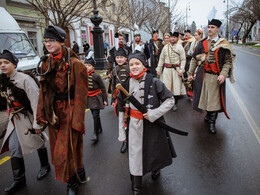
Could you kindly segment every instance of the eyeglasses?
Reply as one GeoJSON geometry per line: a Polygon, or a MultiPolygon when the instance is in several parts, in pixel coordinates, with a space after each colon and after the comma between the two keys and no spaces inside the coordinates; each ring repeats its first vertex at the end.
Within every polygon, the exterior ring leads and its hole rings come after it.
{"type": "Polygon", "coordinates": [[[51,44],[55,42],[57,40],[53,39],[48,39],[50,40],[45,40],[41,42],[44,44],[50,43],[51,44]]]}

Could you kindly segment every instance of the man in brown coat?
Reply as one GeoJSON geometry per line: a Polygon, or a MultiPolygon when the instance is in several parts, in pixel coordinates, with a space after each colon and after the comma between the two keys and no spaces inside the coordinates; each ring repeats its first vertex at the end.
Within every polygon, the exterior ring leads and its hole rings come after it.
{"type": "Polygon", "coordinates": [[[235,82],[233,71],[234,63],[234,56],[233,50],[228,41],[223,38],[220,38],[218,34],[222,22],[216,19],[214,19],[209,22],[208,27],[208,37],[200,41],[197,46],[193,55],[188,73],[188,80],[194,79],[193,74],[197,66],[198,66],[194,83],[193,108],[198,111],[204,110],[208,111],[206,117],[204,118],[205,122],[209,123],[209,131],[212,135],[216,133],[215,124],[217,118],[218,112],[223,111],[226,115],[229,120],[229,117],[226,112],[225,105],[225,79],[229,77],[231,82],[235,82]]]}
{"type": "Polygon", "coordinates": [[[88,76],[86,68],[73,51],[64,46],[64,44],[66,37],[66,32],[61,28],[54,26],[49,26],[45,28],[44,35],[44,44],[51,55],[42,64],[42,73],[43,75],[40,81],[40,90],[37,113],[37,123],[42,126],[48,125],[50,141],[50,146],[52,161],[53,166],[54,164],[56,175],[56,179],[67,183],[67,188],[68,194],[75,194],[78,187],[78,183],[85,179],[85,171],[83,167],[83,135],[85,131],[85,126],[84,121],[88,90],[88,76]],[[77,181],[79,177],[81,181],[77,181]]]}

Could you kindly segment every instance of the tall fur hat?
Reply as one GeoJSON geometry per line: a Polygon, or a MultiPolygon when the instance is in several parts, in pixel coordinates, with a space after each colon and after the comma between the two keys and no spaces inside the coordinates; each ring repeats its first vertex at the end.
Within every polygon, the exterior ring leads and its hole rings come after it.
{"type": "Polygon", "coordinates": [[[42,37],[46,38],[55,39],[57,41],[61,42],[65,42],[66,38],[66,32],[62,29],[61,28],[56,26],[51,26],[51,25],[47,27],[46,27],[44,32],[44,36],[42,37]]]}

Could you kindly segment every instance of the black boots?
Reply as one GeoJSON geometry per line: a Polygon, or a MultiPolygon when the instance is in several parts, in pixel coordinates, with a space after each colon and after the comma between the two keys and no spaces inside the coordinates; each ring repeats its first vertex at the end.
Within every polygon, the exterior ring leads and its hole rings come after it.
{"type": "Polygon", "coordinates": [[[207,113],[205,117],[204,118],[204,122],[207,123],[209,122],[209,111],[207,111],[207,113]]]}
{"type": "Polygon", "coordinates": [[[130,175],[132,183],[132,190],[134,195],[140,195],[144,194],[142,192],[142,176],[136,176],[130,175]]]}
{"type": "Polygon", "coordinates": [[[218,111],[211,111],[213,112],[208,112],[207,116],[208,114],[209,129],[209,133],[212,134],[216,134],[216,132],[215,123],[218,115],[218,111]]]}
{"type": "Polygon", "coordinates": [[[50,165],[48,160],[48,156],[46,147],[42,147],[44,148],[41,148],[37,150],[40,161],[41,167],[38,173],[37,178],[39,180],[40,180],[47,175],[47,174],[50,170],[50,165]]]}
{"type": "Polygon", "coordinates": [[[78,181],[76,173],[73,177],[69,178],[69,181],[67,183],[67,194],[69,195],[73,195],[77,194],[78,188],[78,181]]]}
{"type": "Polygon", "coordinates": [[[152,171],[151,174],[151,178],[154,180],[158,179],[158,178],[160,175],[160,170],[154,170],[156,171],[152,171]]]}
{"type": "Polygon", "coordinates": [[[78,175],[80,180],[79,183],[87,181],[86,180],[86,178],[85,169],[83,168],[79,169],[78,168],[77,173],[78,175]]]}
{"type": "Polygon", "coordinates": [[[94,144],[98,142],[98,137],[99,133],[102,133],[102,128],[100,118],[99,116],[98,118],[94,118],[94,130],[93,135],[91,141],[93,141],[93,145],[94,144]]]}
{"type": "Polygon", "coordinates": [[[125,153],[127,150],[127,141],[126,140],[122,142],[124,143],[122,144],[120,152],[123,153],[125,153]]]}
{"type": "Polygon", "coordinates": [[[99,133],[102,133],[103,130],[102,129],[101,120],[100,122],[100,117],[98,117],[99,129],[99,133]]]}
{"type": "Polygon", "coordinates": [[[5,192],[9,193],[14,192],[23,187],[26,185],[25,173],[25,169],[24,162],[23,158],[13,157],[11,159],[11,165],[13,173],[14,181],[11,186],[4,189],[5,192]]]}
{"type": "Polygon", "coordinates": [[[73,177],[69,178],[69,181],[67,183],[67,194],[69,195],[73,195],[77,194],[78,189],[78,185],[81,183],[85,183],[86,182],[86,178],[85,169],[83,168],[77,170],[77,175],[76,173],[73,177]]]}

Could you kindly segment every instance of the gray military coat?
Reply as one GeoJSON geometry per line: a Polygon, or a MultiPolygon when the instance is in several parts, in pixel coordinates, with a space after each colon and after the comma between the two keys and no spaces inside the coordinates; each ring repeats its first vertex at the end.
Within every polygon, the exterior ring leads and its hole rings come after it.
{"type": "MultiPolygon", "coordinates": [[[[141,120],[131,117],[130,116],[129,129],[129,162],[130,172],[132,175],[139,176],[145,175],[146,173],[164,168],[172,163],[172,157],[177,157],[170,137],[168,132],[161,128],[156,126],[152,123],[157,119],[163,121],[164,121],[163,115],[168,111],[174,106],[174,99],[173,95],[165,86],[160,80],[154,77],[149,73],[144,75],[143,80],[140,82],[132,78],[130,79],[129,84],[129,92],[135,96],[138,100],[148,108],[153,109],[148,112],[149,121],[145,119],[141,120]]],[[[121,92],[118,97],[119,105],[122,106],[122,102],[124,98],[121,92]]],[[[137,110],[131,103],[130,105],[131,109],[137,110]]]]}
{"type": "MultiPolygon", "coordinates": [[[[8,147],[8,138],[15,129],[16,131],[19,142],[21,146],[22,152],[24,154],[30,153],[39,148],[43,146],[45,141],[47,137],[45,133],[43,134],[31,134],[30,131],[28,135],[24,134],[25,130],[29,128],[30,129],[34,128],[35,129],[39,129],[43,128],[36,123],[36,116],[38,100],[39,92],[39,88],[33,78],[26,74],[19,72],[15,71],[10,77],[11,82],[13,82],[15,86],[19,88],[24,90],[30,102],[33,113],[32,115],[28,110],[28,116],[23,115],[25,114],[18,113],[20,119],[16,119],[13,114],[10,113],[8,121],[7,130],[3,142],[1,149],[1,154],[9,150],[8,147]]],[[[7,89],[7,92],[10,96],[10,90],[7,89]]]]}

